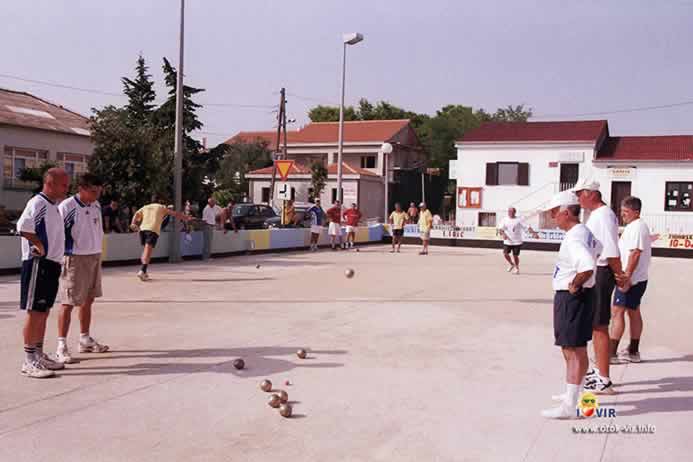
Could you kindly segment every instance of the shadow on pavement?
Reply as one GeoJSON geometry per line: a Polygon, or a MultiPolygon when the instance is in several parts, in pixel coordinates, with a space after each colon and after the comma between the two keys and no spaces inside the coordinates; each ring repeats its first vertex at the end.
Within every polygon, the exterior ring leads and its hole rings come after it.
{"type": "Polygon", "coordinates": [[[253,378],[292,371],[297,368],[328,368],[343,367],[343,363],[329,362],[319,362],[319,355],[347,354],[346,350],[308,350],[314,360],[307,363],[294,356],[299,347],[251,347],[249,348],[183,349],[169,350],[128,350],[114,351],[107,354],[80,357],[81,364],[89,364],[97,360],[118,360],[132,358],[151,358],[162,362],[143,362],[118,366],[98,366],[86,367],[74,366],[62,371],[61,375],[69,376],[150,375],[184,374],[210,372],[230,373],[239,377],[253,378]],[[178,361],[192,358],[225,358],[220,362],[194,363],[178,361]],[[236,370],[231,363],[237,358],[243,358],[247,366],[242,370],[236,370]],[[288,356],[292,359],[276,358],[272,356],[288,356]]]}
{"type": "MultiPolygon", "coordinates": [[[[633,406],[632,409],[625,411],[618,411],[618,416],[629,416],[660,412],[686,412],[693,411],[693,396],[663,397],[645,398],[640,400],[620,401],[615,402],[614,405],[621,406],[633,406]]],[[[693,376],[685,376],[683,377],[668,377],[659,379],[639,381],[627,382],[620,384],[621,387],[629,386],[646,386],[647,388],[640,388],[633,390],[619,390],[619,395],[676,392],[693,392],[693,376]]],[[[691,354],[686,357],[690,362],[691,354]]]]}

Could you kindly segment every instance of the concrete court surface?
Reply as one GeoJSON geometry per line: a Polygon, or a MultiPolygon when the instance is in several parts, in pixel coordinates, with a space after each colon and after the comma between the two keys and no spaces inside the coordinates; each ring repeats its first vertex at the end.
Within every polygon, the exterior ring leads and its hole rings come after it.
{"type": "MultiPolygon", "coordinates": [[[[19,375],[22,353],[20,330],[24,316],[17,311],[18,276],[0,277],[0,461],[386,461],[691,461],[690,442],[693,438],[693,361],[692,357],[691,260],[655,258],[643,309],[646,323],[641,349],[645,363],[615,366],[611,374],[620,393],[601,399],[601,406],[616,408],[617,418],[573,421],[545,421],[538,412],[551,405],[550,395],[563,390],[563,365],[559,350],[553,346],[551,277],[555,253],[523,251],[521,276],[507,274],[499,250],[432,247],[429,257],[418,256],[416,246],[406,246],[401,254],[389,255],[387,246],[374,245],[359,251],[252,255],[176,265],[156,264],[150,268],[153,280],[144,284],[135,278],[136,267],[105,268],[104,297],[96,303],[92,335],[113,347],[111,354],[85,355],[56,379],[34,380],[19,375]],[[266,404],[269,396],[257,387],[264,377],[288,392],[296,416],[286,420],[266,404]],[[655,425],[655,434],[574,434],[573,427],[595,427],[601,424],[655,425]],[[248,368],[237,372],[230,361],[243,357],[248,368]],[[300,347],[309,348],[309,359],[299,360],[294,353],[300,347]],[[344,277],[345,268],[355,268],[354,279],[344,277]]],[[[55,351],[56,312],[48,321],[47,350],[55,351]]],[[[78,330],[75,316],[70,341],[74,352],[78,330]]]]}

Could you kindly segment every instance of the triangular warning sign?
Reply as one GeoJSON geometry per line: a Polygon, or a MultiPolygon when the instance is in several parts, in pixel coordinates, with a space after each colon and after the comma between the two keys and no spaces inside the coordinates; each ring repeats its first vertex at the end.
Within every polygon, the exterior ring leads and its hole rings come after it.
{"type": "Polygon", "coordinates": [[[290,172],[291,167],[295,164],[293,160],[275,160],[275,166],[282,180],[282,181],[286,181],[290,172]]]}

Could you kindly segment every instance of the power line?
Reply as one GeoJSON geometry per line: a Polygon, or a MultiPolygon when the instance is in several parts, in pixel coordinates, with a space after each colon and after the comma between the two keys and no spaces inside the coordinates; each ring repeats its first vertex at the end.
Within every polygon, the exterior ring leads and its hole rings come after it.
{"type": "Polygon", "coordinates": [[[548,118],[571,117],[576,117],[593,116],[625,113],[640,112],[653,110],[664,109],[693,105],[693,101],[683,101],[683,102],[661,105],[637,107],[607,111],[592,112],[586,113],[576,113],[570,114],[566,113],[560,114],[548,114],[532,115],[532,118],[548,118]]]}
{"type": "MultiPolygon", "coordinates": [[[[111,92],[95,89],[85,88],[68,85],[60,83],[39,80],[4,74],[0,74],[0,77],[36,84],[82,92],[122,98],[127,97],[124,94],[111,92]]],[[[200,104],[206,107],[228,107],[250,109],[268,109],[275,108],[276,105],[243,104],[239,103],[208,103],[200,102],[200,104]]]]}
{"type": "Polygon", "coordinates": [[[101,95],[119,97],[124,97],[125,95],[93,89],[83,88],[57,83],[37,80],[4,74],[0,74],[0,77],[22,81],[37,84],[73,90],[88,93],[100,94],[101,95]]]}
{"type": "Polygon", "coordinates": [[[289,96],[297,98],[303,100],[315,102],[323,104],[328,104],[334,106],[339,106],[339,103],[331,102],[326,101],[320,98],[299,95],[294,93],[288,93],[287,91],[287,96],[289,96]]]}

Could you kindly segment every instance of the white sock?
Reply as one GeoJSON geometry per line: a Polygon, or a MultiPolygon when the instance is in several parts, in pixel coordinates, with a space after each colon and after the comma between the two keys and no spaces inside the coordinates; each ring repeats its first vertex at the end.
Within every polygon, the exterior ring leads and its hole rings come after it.
{"type": "Polygon", "coordinates": [[[57,340],[58,347],[65,347],[66,345],[66,337],[58,337],[57,340]]]}
{"type": "Polygon", "coordinates": [[[578,402],[579,396],[579,391],[580,385],[576,384],[566,384],[566,400],[565,402],[571,409],[576,407],[578,402]]]}
{"type": "Polygon", "coordinates": [[[85,343],[90,343],[91,338],[90,337],[89,333],[81,333],[80,336],[80,343],[87,344],[85,343]]]}

